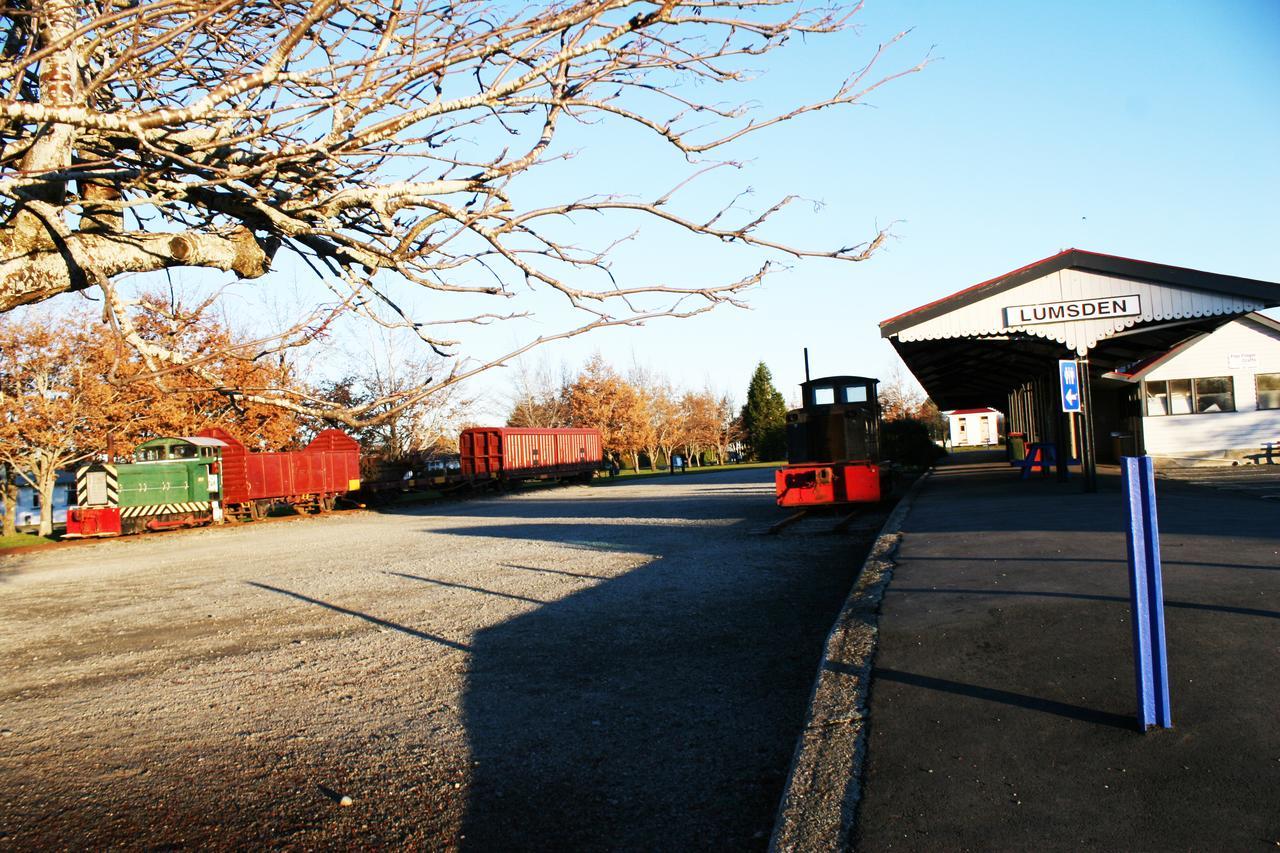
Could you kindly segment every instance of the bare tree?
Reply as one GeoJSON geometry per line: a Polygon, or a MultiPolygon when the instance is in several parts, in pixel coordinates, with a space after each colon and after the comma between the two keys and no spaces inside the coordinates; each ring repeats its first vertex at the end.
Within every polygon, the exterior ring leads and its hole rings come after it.
{"type": "Polygon", "coordinates": [[[511,409],[506,424],[511,427],[556,428],[568,425],[570,418],[568,390],[573,381],[562,364],[561,375],[557,379],[549,362],[542,360],[534,365],[527,357],[515,360],[512,388],[509,399],[511,409]]]}
{"type": "MultiPolygon", "coordinates": [[[[461,424],[477,401],[463,393],[463,386],[445,382],[440,392],[417,400],[406,406],[390,405],[391,413],[382,419],[374,409],[368,424],[355,431],[363,447],[387,459],[401,461],[416,456],[455,452],[461,424]]],[[[330,384],[324,396],[351,405],[361,405],[370,400],[395,400],[403,397],[405,390],[418,387],[419,377],[447,375],[448,369],[440,357],[408,345],[402,336],[380,330],[364,341],[361,353],[349,355],[344,361],[355,365],[357,370],[330,384]]],[[[325,426],[334,426],[334,422],[323,422],[325,426]]]]}
{"type": "Polygon", "coordinates": [[[891,421],[917,417],[919,411],[927,399],[913,378],[909,378],[899,364],[895,364],[889,378],[879,385],[879,401],[884,420],[891,421]]]}
{"type": "Polygon", "coordinates": [[[91,291],[103,299],[105,319],[146,361],[155,382],[184,371],[227,394],[357,426],[390,417],[419,398],[543,343],[607,326],[639,324],[656,317],[689,317],[725,303],[734,304],[771,269],[769,261],[718,282],[635,281],[610,269],[610,245],[578,245],[564,224],[599,215],[654,220],[690,234],[754,248],[785,258],[866,259],[886,238],[879,230],[835,248],[806,248],[774,242],[761,229],[793,196],[744,214],[733,200],[711,216],[679,211],[675,198],[691,179],[721,165],[707,156],[753,133],[818,110],[857,103],[886,81],[922,68],[923,63],[885,75],[873,70],[888,44],[823,95],[773,114],[755,114],[725,102],[749,96],[750,64],[794,39],[848,30],[853,9],[805,9],[786,0],[595,0],[518,8],[492,0],[429,3],[397,0],[0,0],[0,312],[69,292],[91,291]],[[494,357],[474,358],[390,395],[340,407],[289,387],[244,389],[219,374],[208,354],[164,346],[139,332],[128,276],[183,267],[222,271],[242,280],[263,277],[287,255],[310,267],[331,296],[271,335],[241,344],[236,356],[251,360],[328,335],[346,314],[410,329],[441,357],[466,356],[459,336],[467,327],[526,316],[516,298],[528,290],[556,293],[575,317],[494,357]],[[663,140],[690,163],[688,177],[644,199],[603,194],[545,201],[521,194],[521,177],[535,166],[572,153],[555,142],[564,125],[618,122],[663,140]]]}

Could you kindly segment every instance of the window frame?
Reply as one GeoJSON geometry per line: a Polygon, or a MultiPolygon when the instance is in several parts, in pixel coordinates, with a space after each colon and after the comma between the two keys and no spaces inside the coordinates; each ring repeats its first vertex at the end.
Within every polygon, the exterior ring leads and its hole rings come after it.
{"type": "MultiPolygon", "coordinates": [[[[1235,378],[1233,374],[1212,376],[1202,376],[1187,378],[1174,378],[1158,380],[1142,380],[1141,396],[1143,417],[1181,417],[1199,415],[1214,415],[1234,413],[1240,411],[1236,405],[1235,378]],[[1227,385],[1231,408],[1212,412],[1199,410],[1199,394],[1196,383],[1206,380],[1224,380],[1227,385]],[[1175,382],[1188,383],[1190,391],[1190,410],[1185,412],[1174,412],[1170,384],[1175,382]],[[1167,411],[1163,413],[1153,413],[1150,408],[1152,396],[1150,389],[1154,385],[1164,385],[1164,398],[1167,411]]],[[[1211,392],[1215,394],[1224,392],[1211,392]]]]}
{"type": "MultiPolygon", "coordinates": [[[[1255,409],[1258,411],[1273,411],[1280,410],[1280,402],[1275,406],[1262,406],[1262,400],[1263,389],[1260,384],[1261,377],[1275,377],[1280,381],[1280,373],[1272,372],[1254,374],[1255,394],[1255,409]]],[[[1277,393],[1280,389],[1267,389],[1267,393],[1277,393]]]]}

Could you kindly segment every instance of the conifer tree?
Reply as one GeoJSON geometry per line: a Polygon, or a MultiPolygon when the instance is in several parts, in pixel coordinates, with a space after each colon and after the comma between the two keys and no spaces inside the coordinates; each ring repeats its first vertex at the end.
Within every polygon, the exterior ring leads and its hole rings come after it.
{"type": "Polygon", "coordinates": [[[786,406],[783,396],[775,387],[768,367],[761,361],[752,376],[742,414],[742,428],[753,457],[758,460],[769,461],[782,459],[785,455],[785,428],[786,406]]]}

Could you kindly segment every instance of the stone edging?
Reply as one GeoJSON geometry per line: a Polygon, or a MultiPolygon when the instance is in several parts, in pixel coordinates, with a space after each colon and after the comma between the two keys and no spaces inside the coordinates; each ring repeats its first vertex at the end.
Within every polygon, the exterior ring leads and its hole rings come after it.
{"type": "Polygon", "coordinates": [[[893,573],[894,555],[901,539],[900,529],[925,481],[932,475],[929,470],[914,483],[885,522],[827,638],[823,656],[775,822],[769,851],[843,851],[852,849],[857,805],[861,795],[861,777],[866,748],[866,715],[870,673],[877,643],[880,602],[893,573]]]}

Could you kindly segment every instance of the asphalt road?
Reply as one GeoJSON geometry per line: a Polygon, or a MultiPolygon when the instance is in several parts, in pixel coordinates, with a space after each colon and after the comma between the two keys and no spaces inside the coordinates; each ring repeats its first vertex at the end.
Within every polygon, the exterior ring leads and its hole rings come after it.
{"type": "Polygon", "coordinates": [[[288,523],[154,535],[0,559],[0,842],[7,847],[358,847],[393,845],[438,849],[751,849],[765,846],[826,633],[860,565],[877,520],[844,537],[823,534],[830,522],[801,523],[778,538],[753,535],[782,516],[771,500],[771,470],[744,471],[551,490],[384,513],[364,512],[288,523]]]}
{"type": "Polygon", "coordinates": [[[1103,475],[1097,494],[1082,494],[1078,478],[1061,485],[1051,479],[1022,481],[1005,465],[942,466],[927,482],[907,520],[880,618],[880,638],[870,690],[870,728],[857,839],[861,850],[1276,850],[1280,837],[1280,507],[1260,490],[1219,491],[1162,481],[1157,485],[1173,729],[1140,733],[1137,727],[1123,506],[1115,476],[1103,475]]]}
{"type": "Polygon", "coordinates": [[[1280,464],[1262,464],[1181,466],[1157,465],[1157,476],[1163,484],[1175,487],[1189,486],[1210,488],[1280,503],[1280,464]]]}

